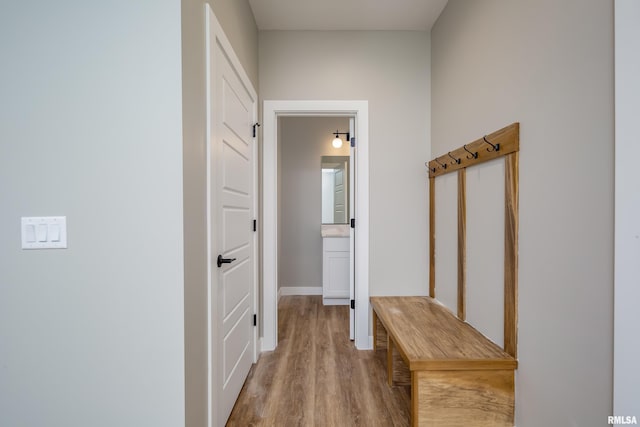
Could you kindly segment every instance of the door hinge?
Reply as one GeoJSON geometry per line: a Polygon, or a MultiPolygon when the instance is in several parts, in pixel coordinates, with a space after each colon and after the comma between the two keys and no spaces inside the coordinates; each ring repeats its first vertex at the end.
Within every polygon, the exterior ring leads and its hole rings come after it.
{"type": "Polygon", "coordinates": [[[253,326],[257,326],[257,316],[255,313],[253,316],[253,326]]]}
{"type": "Polygon", "coordinates": [[[355,229],[355,218],[352,218],[350,221],[350,227],[355,229]]]}
{"type": "Polygon", "coordinates": [[[350,146],[352,147],[356,147],[356,139],[355,137],[351,137],[350,142],[350,146]]]}
{"type": "Polygon", "coordinates": [[[350,301],[350,305],[351,309],[355,309],[355,300],[353,299],[351,300],[350,301]]]}
{"type": "Polygon", "coordinates": [[[257,230],[257,221],[255,218],[253,221],[253,231],[256,232],[257,230]]]}
{"type": "Polygon", "coordinates": [[[257,130],[256,128],[261,126],[261,124],[257,122],[256,123],[252,125],[253,131],[253,137],[255,138],[257,134],[257,130]]]}

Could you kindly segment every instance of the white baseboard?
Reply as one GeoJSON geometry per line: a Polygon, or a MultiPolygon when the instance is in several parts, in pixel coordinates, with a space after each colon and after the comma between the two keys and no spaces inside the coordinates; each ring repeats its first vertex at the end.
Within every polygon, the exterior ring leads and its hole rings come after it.
{"type": "Polygon", "coordinates": [[[286,286],[288,287],[283,286],[278,290],[279,296],[300,295],[322,295],[322,287],[316,287],[294,286],[286,286]]]}
{"type": "Polygon", "coordinates": [[[273,351],[275,350],[275,343],[271,342],[264,337],[260,337],[259,341],[260,349],[260,354],[264,352],[273,351]]]}
{"type": "Polygon", "coordinates": [[[371,334],[369,337],[368,335],[367,346],[365,347],[358,347],[356,344],[356,349],[359,350],[372,350],[373,348],[373,337],[371,334]]]}
{"type": "Polygon", "coordinates": [[[323,305],[327,306],[332,305],[348,305],[351,303],[350,302],[349,298],[323,298],[323,305]]]}
{"type": "Polygon", "coordinates": [[[277,298],[277,299],[279,303],[281,296],[282,298],[282,288],[280,288],[278,289],[277,298]]]}

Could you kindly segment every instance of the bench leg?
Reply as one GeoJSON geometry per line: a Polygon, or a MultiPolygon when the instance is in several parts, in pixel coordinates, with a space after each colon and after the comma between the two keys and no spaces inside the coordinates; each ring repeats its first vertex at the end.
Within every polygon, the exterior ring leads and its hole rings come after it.
{"type": "Polygon", "coordinates": [[[411,385],[411,374],[408,366],[402,357],[393,338],[389,335],[388,339],[387,360],[388,382],[389,386],[406,385],[411,385]]]}
{"type": "Polygon", "coordinates": [[[387,370],[388,384],[389,386],[393,386],[393,350],[394,344],[393,340],[390,335],[389,337],[388,335],[387,346],[387,370]]]}
{"type": "Polygon", "coordinates": [[[386,330],[382,324],[374,310],[373,315],[373,323],[374,345],[374,350],[382,350],[387,349],[388,345],[387,341],[388,339],[388,335],[386,330]]]}
{"type": "Polygon", "coordinates": [[[410,373],[408,367],[400,354],[395,343],[389,335],[383,325],[380,321],[375,311],[373,311],[373,321],[374,351],[386,350],[386,359],[388,382],[389,386],[398,385],[410,385],[410,373]]]}

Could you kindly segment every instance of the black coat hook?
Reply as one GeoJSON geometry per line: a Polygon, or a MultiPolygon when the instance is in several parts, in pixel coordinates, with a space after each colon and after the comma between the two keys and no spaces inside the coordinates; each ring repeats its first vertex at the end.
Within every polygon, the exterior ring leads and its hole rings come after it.
{"type": "Polygon", "coordinates": [[[433,173],[435,173],[436,169],[437,168],[432,168],[429,166],[429,162],[425,162],[425,166],[427,166],[428,170],[433,173]]]}
{"type": "Polygon", "coordinates": [[[441,163],[437,158],[433,160],[444,169],[446,170],[447,166],[447,165],[445,162],[444,164],[442,163],[441,163]]]}
{"type": "Polygon", "coordinates": [[[500,147],[500,144],[493,144],[486,139],[486,135],[485,137],[484,135],[483,140],[493,148],[491,149],[487,148],[487,151],[490,152],[495,151],[499,151],[500,147]]]}
{"type": "Polygon", "coordinates": [[[461,163],[461,159],[456,159],[453,155],[452,157],[451,152],[448,152],[448,156],[452,158],[453,160],[454,161],[450,163],[453,164],[459,164],[461,163]]]}
{"type": "Polygon", "coordinates": [[[472,156],[466,156],[468,160],[469,159],[477,159],[478,157],[478,153],[476,152],[474,153],[470,151],[466,148],[466,145],[463,145],[464,150],[470,154],[472,156]]]}

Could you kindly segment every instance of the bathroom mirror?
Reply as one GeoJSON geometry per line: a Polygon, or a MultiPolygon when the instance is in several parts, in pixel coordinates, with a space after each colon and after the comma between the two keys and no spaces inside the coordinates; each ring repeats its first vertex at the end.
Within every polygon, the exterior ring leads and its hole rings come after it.
{"type": "Polygon", "coordinates": [[[347,224],[349,216],[349,156],[321,156],[322,183],[322,224],[347,224]]]}

